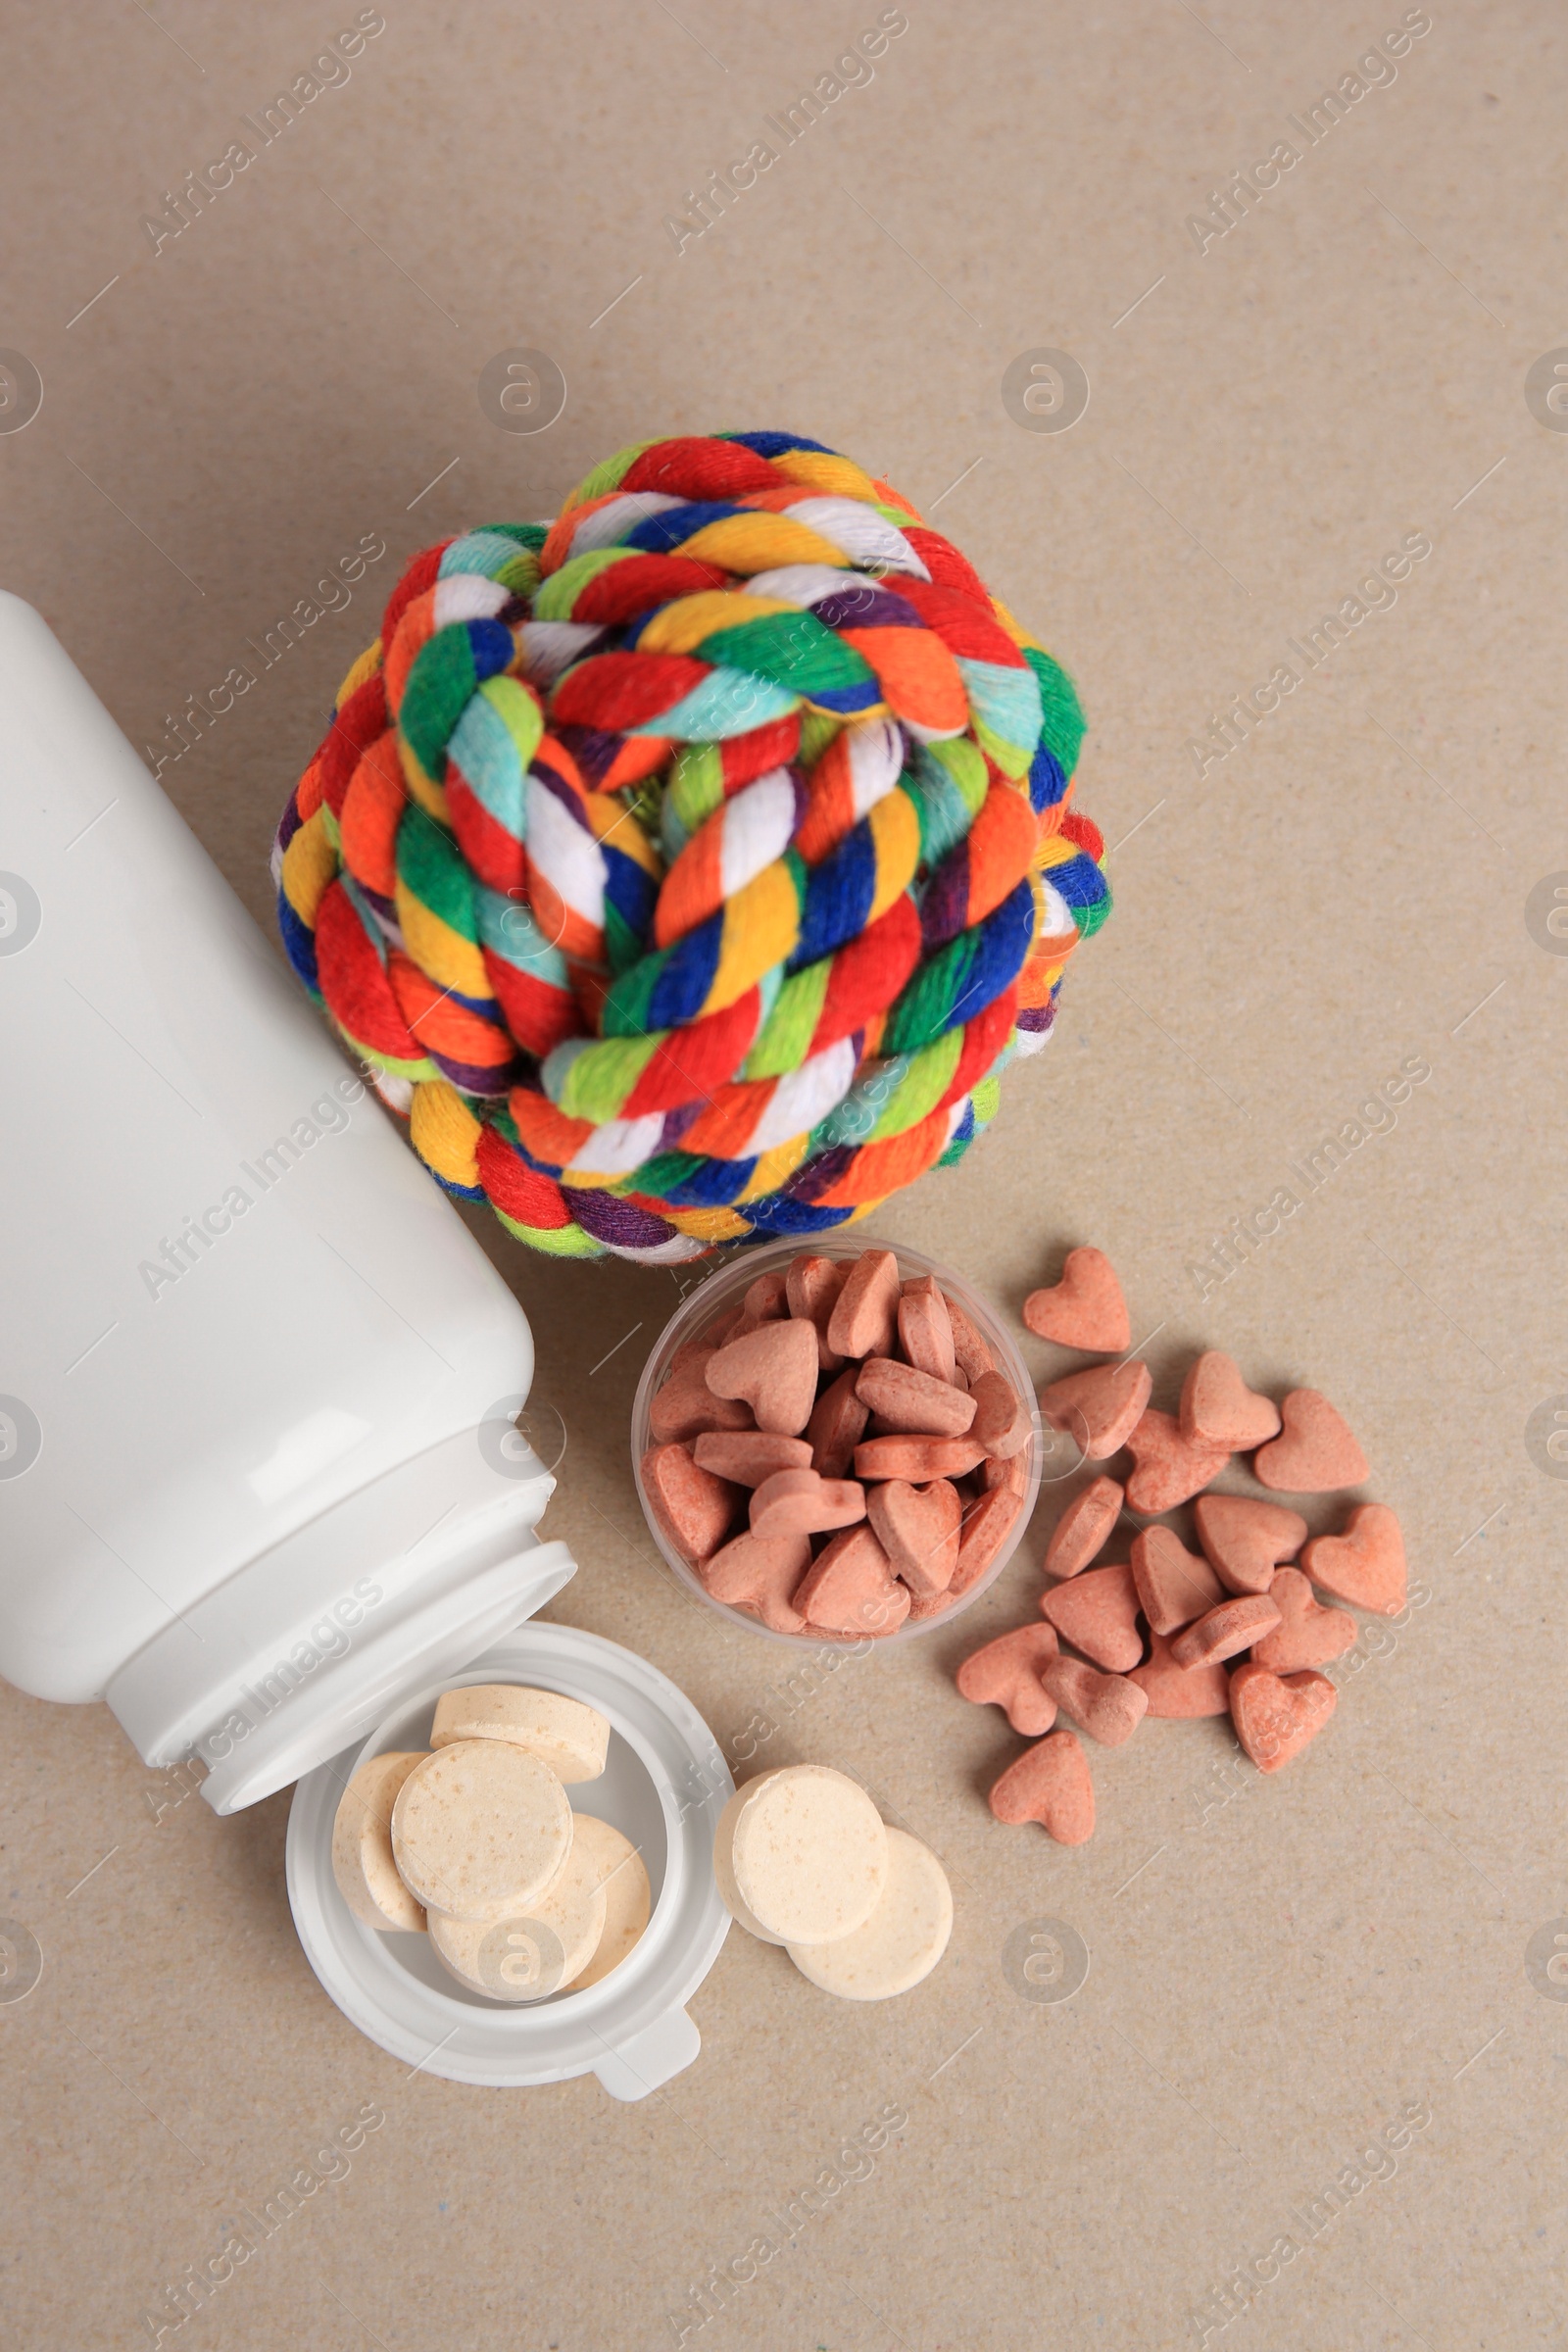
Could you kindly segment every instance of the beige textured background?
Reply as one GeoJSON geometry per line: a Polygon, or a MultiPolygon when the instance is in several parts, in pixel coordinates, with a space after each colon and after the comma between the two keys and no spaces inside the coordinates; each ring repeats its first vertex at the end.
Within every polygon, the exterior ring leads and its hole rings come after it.
{"type": "Polygon", "coordinates": [[[108,1716],[0,1695],[6,1803],[0,1897],[45,1947],[43,1983],[1,2015],[6,2337],[25,2348],[144,2343],[143,2309],[366,2100],[387,2124],[176,2337],[183,2347],[627,2352],[676,2341],[779,2352],[1209,2343],[1313,2352],[1555,2348],[1568,2326],[1560,2144],[1568,2008],[1525,1949],[1568,1905],[1562,1854],[1563,1484],[1525,1423],[1568,1384],[1561,1252],[1563,946],[1525,913],[1533,886],[1563,868],[1561,627],[1567,439],[1526,406],[1526,369],[1562,341],[1564,19],[1553,7],[1434,0],[1432,28],[1240,224],[1200,254],[1185,221],[1401,20],[1400,1],[1138,0],[1110,8],[909,0],[909,29],[714,227],[676,256],[662,217],[822,73],[878,9],[694,0],[431,7],[396,0],[351,72],[155,259],[140,219],[308,63],[353,9],[101,0],[9,15],[0,188],[10,247],[0,337],[42,373],[42,412],[1,444],[0,580],[38,604],[137,746],[150,745],[367,532],[389,553],[163,780],[260,918],[275,813],[406,556],[468,521],[546,514],[588,466],[633,437],[729,424],[788,425],[890,472],[1071,666],[1092,716],[1078,795],[1114,847],[1115,920],[1074,966],[1052,1051],[1008,1079],[1001,1119],[956,1173],[928,1180],[878,1220],[1016,1304],[1074,1240],[1113,1252],[1168,1404],[1196,1344],[1230,1347],[1260,1381],[1322,1385],[1357,1426],[1429,1599],[1345,1685],[1331,1731],[1278,1785],[1233,1769],[1225,1726],[1155,1723],[1096,1765],[1102,1826],[1078,1853],[990,1821],[982,1791],[1017,1742],[951,1688],[956,1657],[1033,1611],[1050,1498],[1012,1569],[962,1628],[781,1696],[781,1653],[707,1621],[658,1572],[637,1521],[623,1433],[643,1348],[675,1301],[668,1274],[552,1268],[473,1220],[535,1322],[540,1388],[569,1439],[549,1527],[582,1562],[554,1614],[635,1644],[684,1685],[730,1751],[844,1765],[945,1856],[958,1904],[950,1959],[914,1996],[879,2009],[833,2005],[737,1932],[694,2003],[704,2054],[663,2095],[621,2108],[589,2082],[509,2095],[405,2077],[325,2001],[293,1937],[281,1878],[286,1794],[229,1822],[154,1788],[108,1716]],[[1433,553],[1250,739],[1200,777],[1187,742],[1410,531],[1433,553]],[[1189,1268],[1409,1055],[1431,1064],[1408,1103],[1204,1302],[1189,1268]],[[899,2139],[701,2328],[686,2290],[768,2232],[767,2217],[887,2106],[908,2116],[899,2139]],[[1245,2307],[1215,2300],[1408,2104],[1430,2120],[1245,2307]],[[475,395],[485,362],[517,345],[552,354],[569,386],[560,420],[534,437],[500,431],[475,395]],[[1003,370],[1042,345],[1074,354],[1094,394],[1070,431],[1023,431],[1002,405],[1003,370]],[[1089,1982],[1059,2005],[1021,1998],[1002,1956],[1015,1927],[1058,1918],[1092,1949],[1089,1982]]]}

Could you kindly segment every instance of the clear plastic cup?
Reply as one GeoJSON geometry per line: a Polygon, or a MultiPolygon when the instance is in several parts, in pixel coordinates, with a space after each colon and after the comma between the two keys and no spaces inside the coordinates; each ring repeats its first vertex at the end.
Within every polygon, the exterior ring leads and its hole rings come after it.
{"type": "Polygon", "coordinates": [[[948,1267],[909,1248],[884,1242],[856,1228],[841,1235],[806,1236],[738,1251],[686,1298],[649,1354],[633,1403],[630,1429],[633,1474],[650,1534],[673,1575],[704,1605],[759,1638],[788,1645],[835,1640],[814,1627],[799,1635],[774,1632],[751,1613],[713,1599],[687,1561],[668,1544],[650,1505],[640,1466],[651,1445],[650,1420],[652,1401],[677,1349],[736,1306],[760,1274],[786,1267],[797,1255],[813,1254],[848,1262],[871,1248],[892,1248],[903,1279],[932,1274],[983,1336],[999,1369],[1015,1388],[1031,1413],[1032,1431],[1025,1454],[1026,1482],[1023,1505],[1008,1536],[991,1566],[950,1608],[919,1620],[908,1619],[892,1634],[875,1636],[877,1648],[888,1648],[953,1623],[996,1581],[1014,1553],[1031,1517],[1045,1467],[1044,1437],[1032,1379],[1013,1339],[987,1301],[948,1267]]]}

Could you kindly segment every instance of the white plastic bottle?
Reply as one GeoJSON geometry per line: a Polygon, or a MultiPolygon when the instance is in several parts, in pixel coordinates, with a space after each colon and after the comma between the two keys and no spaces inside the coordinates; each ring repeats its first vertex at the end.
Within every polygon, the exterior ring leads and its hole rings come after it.
{"type": "Polygon", "coordinates": [[[108,1702],[149,1765],[202,1756],[207,1799],[223,1814],[275,1790],[368,1732],[410,1685],[456,1670],[556,1592],[575,1568],[566,1548],[532,1532],[554,1482],[511,1426],[533,1378],[533,1344],[521,1310],[37,613],[0,593],[0,1674],[36,1696],[108,1702]]]}

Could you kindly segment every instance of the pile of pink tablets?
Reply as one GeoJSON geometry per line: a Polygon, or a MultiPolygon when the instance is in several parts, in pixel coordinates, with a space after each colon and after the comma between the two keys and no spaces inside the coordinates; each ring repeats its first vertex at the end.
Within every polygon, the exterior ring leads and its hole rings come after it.
{"type": "Polygon", "coordinates": [[[640,1480],[649,1514],[714,1599],[754,1614],[771,1631],[822,1641],[891,1635],[906,1622],[951,1610],[996,1561],[1023,1508],[1034,1415],[970,1320],[931,1274],[903,1279],[893,1250],[870,1248],[852,1261],[806,1253],[753,1281],[740,1305],[677,1349],[651,1403],[640,1480]]]}
{"type": "MultiPolygon", "coordinates": [[[[1340,1532],[1309,1539],[1306,1520],[1285,1504],[1205,1491],[1237,1454],[1250,1453],[1254,1479],[1271,1491],[1306,1496],[1355,1487],[1368,1477],[1362,1449],[1335,1407],[1314,1390],[1295,1390],[1278,1404],[1250,1389],[1231,1356],[1210,1349],[1189,1368],[1175,1416],[1152,1406],[1150,1369],[1131,1357],[1070,1373],[1041,1391],[1042,1417],[1074,1437],[1088,1464],[1101,1464],[1126,1448],[1133,1466],[1117,1478],[1102,1471],[1067,1503],[1048,1544],[1040,1618],[991,1642],[964,1661],[956,1681],[966,1698],[1004,1706],[1013,1729],[1033,1741],[994,1785],[990,1807],[1004,1822],[1037,1821],[1061,1843],[1080,1844],[1093,1834],[1096,1798],[1087,1755],[1072,1729],[1054,1729],[1058,1709],[1100,1745],[1120,1745],[1147,1715],[1192,1718],[1229,1714],[1242,1747],[1260,1771],[1274,1773],[1300,1753],[1333,1714],[1338,1692],[1320,1668],[1349,1650],[1360,1630],[1348,1611],[1319,1604],[1312,1588],[1367,1611],[1392,1616],[1405,1604],[1405,1555],[1398,1520],[1384,1504],[1353,1504],[1340,1532]],[[1124,1509],[1141,1521],[1126,1561],[1095,1566],[1124,1509]],[[1191,1502],[1198,1549],[1156,1517],[1191,1502]]],[[[1102,1251],[1070,1251],[1060,1283],[1026,1299],[1023,1320],[1037,1335],[1092,1354],[1126,1348],[1131,1329],[1118,1279],[1102,1251]]]]}

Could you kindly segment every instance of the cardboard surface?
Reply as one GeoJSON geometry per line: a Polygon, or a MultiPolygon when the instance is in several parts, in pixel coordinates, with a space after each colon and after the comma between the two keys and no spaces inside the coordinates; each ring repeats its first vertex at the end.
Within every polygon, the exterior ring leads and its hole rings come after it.
{"type": "Polygon", "coordinates": [[[678,2342],[816,2352],[1225,2343],[1311,2352],[1556,2346],[1568,2304],[1559,2149],[1568,1991],[1546,1969],[1562,1915],[1563,1478],[1534,1412],[1568,1390],[1560,1214],[1565,946],[1547,924],[1560,870],[1565,422],[1526,372],[1567,337],[1552,182],[1564,94],[1564,19],[1548,6],[1442,4],[1387,78],[1312,118],[1401,7],[929,5],[714,223],[677,252],[664,219],[832,66],[876,7],[394,6],[351,69],[156,255],[143,219],[318,56],[335,22],[295,0],[261,14],[164,0],[156,8],[12,16],[2,189],[13,239],[1,339],[42,376],[42,411],[1,443],[0,579],[38,605],[260,920],[275,815],[406,557],[466,521],[545,515],[593,462],[655,431],[784,423],[887,470],[1074,671],[1092,716],[1078,795],[1113,847],[1114,920],[1075,962],[1051,1051],[1006,1078],[1001,1118],[963,1163],[889,1206],[875,1230],[944,1256],[1009,1308],[1090,1239],[1116,1259],[1165,1405],[1198,1345],[1232,1348],[1258,1384],[1321,1386],[1347,1411],[1406,1532],[1422,1605],[1361,1644],[1329,1732],[1277,1783],[1240,1768],[1224,1723],[1153,1723],[1095,1763],[1101,1827],[1081,1851],[992,1822],[983,1791],[1019,1742],[952,1688],[960,1656],[1034,1612],[1052,1496],[1008,1573],[959,1628],[828,1675],[707,1618],[674,1589],[639,1529],[623,1433],[642,1354],[677,1298],[668,1273],[553,1266],[470,1220],[535,1323],[539,1410],[559,1413],[567,1446],[546,1532],[570,1540],[582,1570],[550,1613],[637,1646],[687,1690],[741,1771],[802,1757],[839,1764],[945,1858],[958,1911],[949,1959],[924,1987],[886,2007],[836,2004],[737,1931],[693,2004],[703,2054],[663,2094],[620,2107],[590,2081],[510,2095],[413,2078],[356,2035],[317,1987],[292,1932],[281,1877],[286,1794],[227,1822],[141,1768],[108,1715],[0,1695],[6,1910],[43,1948],[42,1982],[1,2012],[8,2339],[23,2348],[152,2341],[143,2313],[367,2105],[385,2119],[166,2343],[625,2352],[678,2342]],[[175,760],[170,714],[210,692],[368,534],[387,553],[175,760]],[[565,377],[564,412],[537,435],[502,429],[477,388],[496,355],[546,352],[565,377]],[[1012,362],[1045,347],[1077,360],[1092,398],[1070,430],[1020,427],[1001,389],[1012,362]],[[1209,722],[1293,662],[1302,680],[1218,758],[1209,722]],[[1195,232],[1224,175],[1295,147],[1279,184],[1195,232]],[[1210,1251],[1286,1188],[1301,1204],[1220,1277],[1210,1251]],[[1408,533],[1431,545],[1379,611],[1346,604],[1408,533]],[[1412,1063],[1429,1072],[1365,1141],[1360,1105],[1412,1063]],[[1310,668],[1288,649],[1336,612],[1344,640],[1310,668]]]}

